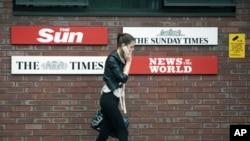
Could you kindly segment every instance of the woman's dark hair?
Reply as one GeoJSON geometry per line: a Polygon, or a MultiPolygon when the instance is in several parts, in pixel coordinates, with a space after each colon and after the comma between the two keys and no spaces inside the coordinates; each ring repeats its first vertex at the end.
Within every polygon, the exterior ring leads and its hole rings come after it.
{"type": "Polygon", "coordinates": [[[120,46],[124,43],[126,45],[133,41],[135,41],[135,38],[131,35],[127,33],[120,33],[119,35],[118,33],[117,42],[117,46],[120,47],[122,47],[120,46]]]}

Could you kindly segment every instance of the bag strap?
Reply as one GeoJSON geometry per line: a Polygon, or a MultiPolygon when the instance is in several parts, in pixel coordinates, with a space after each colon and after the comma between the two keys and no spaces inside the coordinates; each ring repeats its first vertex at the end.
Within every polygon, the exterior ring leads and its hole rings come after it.
{"type": "Polygon", "coordinates": [[[123,84],[122,87],[121,96],[119,97],[121,106],[121,108],[124,112],[125,115],[127,113],[125,99],[125,84],[123,84]]]}

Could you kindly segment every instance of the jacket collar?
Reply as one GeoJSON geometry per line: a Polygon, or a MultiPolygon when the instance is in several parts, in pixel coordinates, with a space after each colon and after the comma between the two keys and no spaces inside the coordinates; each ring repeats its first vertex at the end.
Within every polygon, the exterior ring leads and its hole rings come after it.
{"type": "Polygon", "coordinates": [[[117,59],[123,63],[124,64],[125,64],[125,60],[118,54],[117,50],[113,50],[115,51],[112,51],[111,56],[115,57],[117,59]]]}

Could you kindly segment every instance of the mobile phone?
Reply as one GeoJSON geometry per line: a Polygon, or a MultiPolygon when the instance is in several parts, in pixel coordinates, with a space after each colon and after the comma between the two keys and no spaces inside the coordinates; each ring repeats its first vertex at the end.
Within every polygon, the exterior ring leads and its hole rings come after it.
{"type": "Polygon", "coordinates": [[[127,46],[123,46],[122,48],[125,53],[128,54],[129,52],[128,47],[127,46]]]}

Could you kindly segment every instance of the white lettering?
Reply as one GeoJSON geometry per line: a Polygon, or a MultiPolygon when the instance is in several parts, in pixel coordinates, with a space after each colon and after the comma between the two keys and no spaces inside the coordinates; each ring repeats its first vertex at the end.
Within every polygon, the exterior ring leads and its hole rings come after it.
{"type": "Polygon", "coordinates": [[[167,65],[174,65],[175,61],[175,58],[166,58],[167,65]]]}
{"type": "Polygon", "coordinates": [[[192,71],[192,67],[190,66],[149,66],[151,73],[191,73],[192,71]]]}
{"type": "Polygon", "coordinates": [[[70,28],[60,28],[60,31],[65,32],[69,32],[70,30],[70,28]]]}
{"type": "Polygon", "coordinates": [[[149,67],[151,71],[151,73],[157,73],[159,68],[159,66],[149,66],[149,67]]]}
{"type": "Polygon", "coordinates": [[[49,33],[53,33],[54,31],[53,30],[48,28],[43,28],[45,29],[41,29],[38,34],[43,38],[37,38],[38,41],[43,43],[47,43],[52,41],[53,40],[53,36],[49,33]]]}
{"type": "Polygon", "coordinates": [[[149,67],[151,71],[151,73],[191,73],[192,71],[192,66],[186,66],[188,65],[186,64],[191,65],[190,59],[185,59],[186,62],[183,62],[183,58],[149,58],[149,67]],[[188,62],[187,64],[185,63],[188,62]]]}
{"type": "Polygon", "coordinates": [[[165,65],[165,59],[163,58],[158,58],[158,65],[165,65]]]}
{"type": "Polygon", "coordinates": [[[244,129],[239,130],[241,129],[236,129],[235,134],[234,132],[234,136],[242,136],[248,132],[246,131],[248,130],[244,129]]]}
{"type": "Polygon", "coordinates": [[[37,38],[37,42],[38,41],[42,43],[49,43],[54,41],[56,43],[81,43],[83,39],[83,35],[85,35],[81,32],[70,32],[70,29],[68,28],[60,28],[60,30],[59,32],[55,32],[53,29],[47,28],[43,28],[45,29],[41,29],[38,34],[39,34],[40,38],[37,38]]]}
{"type": "Polygon", "coordinates": [[[182,62],[183,58],[176,58],[176,65],[182,65],[182,62]]]}
{"type": "Polygon", "coordinates": [[[170,65],[174,65],[175,63],[176,60],[176,65],[181,65],[182,64],[182,60],[184,59],[180,58],[149,58],[149,64],[152,65],[167,65],[165,64],[170,65]]]}
{"type": "Polygon", "coordinates": [[[67,40],[69,36],[69,32],[61,32],[56,32],[54,38],[54,42],[57,43],[66,43],[69,41],[67,40]],[[62,38],[61,35],[62,33],[63,33],[62,38]]]}
{"type": "Polygon", "coordinates": [[[83,33],[81,32],[71,32],[69,36],[68,41],[69,43],[73,43],[75,41],[77,43],[81,43],[83,39],[83,33]]]}
{"type": "MultiPolygon", "coordinates": [[[[181,66],[176,66],[176,72],[178,73],[182,73],[184,70],[181,69],[181,66]]],[[[185,67],[184,66],[184,68],[185,68],[185,67]]]]}
{"type": "Polygon", "coordinates": [[[167,67],[163,66],[160,66],[159,69],[160,72],[163,73],[167,71],[167,67]]]}
{"type": "Polygon", "coordinates": [[[149,58],[149,65],[156,65],[157,63],[157,59],[155,58],[149,58]]]}

